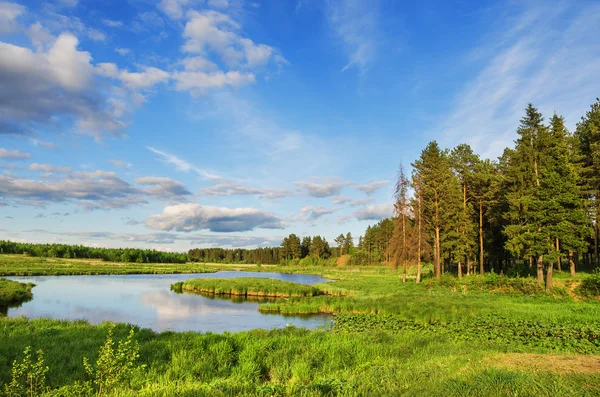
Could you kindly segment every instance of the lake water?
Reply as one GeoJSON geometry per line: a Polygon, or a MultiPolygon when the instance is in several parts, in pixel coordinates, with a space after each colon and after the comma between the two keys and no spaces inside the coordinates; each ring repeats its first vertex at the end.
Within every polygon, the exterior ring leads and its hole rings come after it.
{"type": "Polygon", "coordinates": [[[270,278],[309,285],[328,280],[315,275],[221,271],[214,273],[151,275],[48,276],[22,277],[7,277],[12,280],[35,283],[33,300],[25,303],[20,307],[8,309],[8,316],[35,318],[44,317],[73,320],[84,319],[92,323],[100,323],[104,321],[125,322],[159,331],[165,330],[210,332],[241,331],[259,328],[268,329],[285,327],[287,324],[314,329],[329,323],[331,317],[322,315],[303,317],[259,313],[257,302],[236,302],[224,299],[213,299],[199,295],[189,294],[178,294],[170,290],[170,285],[176,282],[194,278],[224,278],[253,277],[270,278]]]}

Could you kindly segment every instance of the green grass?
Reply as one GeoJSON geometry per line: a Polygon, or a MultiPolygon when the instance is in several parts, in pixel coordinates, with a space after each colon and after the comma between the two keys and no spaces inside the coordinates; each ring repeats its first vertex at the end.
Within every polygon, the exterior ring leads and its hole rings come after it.
{"type": "MultiPolygon", "coordinates": [[[[550,370],[540,371],[533,368],[503,365],[497,358],[525,351],[540,352],[543,348],[534,350],[525,348],[515,349],[502,343],[458,340],[435,334],[428,335],[411,331],[399,333],[372,331],[359,333],[303,330],[292,328],[268,331],[258,330],[240,333],[209,334],[165,332],[160,334],[147,330],[137,330],[135,337],[140,347],[139,363],[147,366],[130,380],[130,385],[113,394],[120,396],[331,396],[335,395],[352,396],[515,396],[594,396],[600,393],[600,376],[596,373],[561,373],[550,370]]],[[[107,333],[107,324],[95,326],[86,323],[49,320],[2,319],[0,323],[0,383],[8,382],[11,363],[29,344],[34,350],[43,349],[49,369],[48,382],[53,389],[86,379],[82,363],[84,356],[94,361],[107,333]]],[[[130,329],[124,323],[114,329],[115,339],[124,339],[130,329]]]]}
{"type": "MultiPolygon", "coordinates": [[[[0,269],[5,272],[39,272],[33,274],[159,273],[169,269],[179,272],[195,271],[240,270],[317,274],[336,281],[307,286],[266,279],[199,279],[186,282],[216,295],[234,292],[237,297],[261,293],[287,297],[259,305],[259,310],[289,314],[331,313],[335,315],[332,329],[312,331],[290,328],[280,330],[214,334],[137,331],[135,337],[140,347],[139,364],[146,365],[115,396],[397,396],[600,396],[600,329],[600,303],[596,294],[597,275],[579,274],[572,279],[567,273],[555,273],[555,290],[546,294],[532,277],[512,278],[495,275],[473,275],[462,280],[446,275],[437,281],[429,277],[431,266],[424,267],[423,283],[402,283],[400,274],[387,267],[242,266],[116,264],[66,260],[54,262],[49,260],[0,256],[0,269]],[[525,355],[537,365],[517,365],[525,355]],[[577,363],[566,370],[560,366],[564,361],[577,363]]],[[[91,325],[82,321],[34,320],[2,318],[0,322],[0,387],[9,380],[12,361],[21,357],[26,346],[43,350],[49,367],[48,383],[54,389],[86,380],[82,362],[84,356],[94,361],[107,333],[107,325],[91,325]]],[[[124,339],[130,327],[121,323],[115,330],[115,339],[124,339]]]]}
{"type": "Polygon", "coordinates": [[[30,257],[18,255],[0,255],[0,276],[28,276],[51,275],[96,275],[119,274],[168,274],[191,273],[203,273],[216,271],[214,267],[209,267],[203,264],[198,263],[176,264],[169,264],[161,263],[157,264],[141,263],[135,263],[105,262],[101,260],[85,259],[73,259],[51,258],[30,257]]]}
{"type": "Polygon", "coordinates": [[[306,297],[322,295],[324,292],[317,288],[291,282],[272,279],[260,278],[230,278],[226,279],[210,278],[199,278],[177,283],[172,285],[171,289],[177,291],[215,295],[224,295],[250,297],[306,297]]]}
{"type": "Polygon", "coordinates": [[[25,301],[31,300],[33,296],[31,291],[34,285],[30,283],[27,284],[5,279],[0,278],[0,305],[7,305],[18,304],[25,301]]]}

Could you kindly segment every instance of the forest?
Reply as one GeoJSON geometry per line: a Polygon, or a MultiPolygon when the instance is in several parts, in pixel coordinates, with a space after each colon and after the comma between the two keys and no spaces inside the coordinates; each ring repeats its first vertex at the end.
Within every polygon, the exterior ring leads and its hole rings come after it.
{"type": "Polygon", "coordinates": [[[417,282],[421,280],[421,262],[433,262],[433,277],[449,272],[459,276],[489,272],[517,275],[534,274],[540,282],[551,288],[553,268],[562,271],[564,266],[572,275],[579,266],[589,269],[599,266],[598,248],[599,230],[597,221],[600,211],[600,99],[581,118],[573,132],[567,129],[564,118],[554,113],[547,123],[542,115],[532,104],[528,105],[517,129],[517,137],[514,147],[505,149],[501,157],[495,160],[481,158],[469,145],[461,144],[451,149],[443,149],[434,141],[429,143],[412,163],[410,175],[400,164],[396,183],[394,216],[369,226],[359,238],[356,245],[351,233],[340,234],[331,246],[325,237],[288,235],[279,246],[249,249],[237,248],[195,248],[186,253],[171,253],[152,250],[99,248],[58,244],[32,244],[0,241],[0,253],[47,257],[100,259],[113,262],[164,263],[182,263],[186,262],[276,264],[335,265],[338,257],[349,255],[348,264],[361,266],[384,263],[407,272],[409,266],[417,266],[417,282]]]}

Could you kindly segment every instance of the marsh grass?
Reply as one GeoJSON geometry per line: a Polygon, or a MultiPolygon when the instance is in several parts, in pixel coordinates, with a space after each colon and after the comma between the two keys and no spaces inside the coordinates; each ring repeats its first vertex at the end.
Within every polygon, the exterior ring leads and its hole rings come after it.
{"type": "Polygon", "coordinates": [[[274,298],[287,297],[309,297],[323,295],[324,291],[312,286],[299,284],[291,282],[273,279],[259,278],[229,278],[225,279],[209,278],[204,279],[193,279],[171,285],[171,289],[177,291],[206,294],[211,295],[221,295],[243,297],[269,297],[274,298]]]}
{"type": "Polygon", "coordinates": [[[6,279],[0,278],[0,305],[12,305],[19,304],[23,302],[31,300],[33,296],[32,291],[34,284],[30,283],[22,283],[6,279]]]}

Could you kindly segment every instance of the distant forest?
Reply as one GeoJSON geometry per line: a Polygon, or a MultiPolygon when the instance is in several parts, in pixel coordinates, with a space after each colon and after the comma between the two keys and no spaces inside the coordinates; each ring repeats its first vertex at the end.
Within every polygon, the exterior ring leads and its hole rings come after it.
{"type": "Polygon", "coordinates": [[[331,247],[325,237],[288,235],[278,247],[247,249],[195,248],[186,253],[170,253],[151,250],[94,248],[56,244],[30,244],[0,241],[0,253],[26,254],[34,256],[77,258],[95,258],[109,261],[179,263],[188,261],[230,263],[284,264],[335,264],[337,257],[349,255],[346,263],[356,265],[387,263],[404,270],[404,281],[408,265],[417,265],[419,282],[422,261],[433,261],[434,276],[438,277],[445,272],[453,272],[459,276],[490,271],[508,274],[535,274],[540,282],[552,288],[552,269],[562,270],[563,263],[573,275],[579,265],[591,268],[600,267],[598,251],[600,207],[600,98],[581,119],[573,133],[567,129],[563,118],[555,113],[546,124],[542,115],[532,104],[528,105],[517,129],[518,137],[513,148],[507,148],[497,160],[482,159],[467,144],[461,144],[450,150],[442,150],[435,141],[429,143],[413,163],[410,176],[400,165],[396,184],[394,216],[367,228],[356,245],[351,234],[341,234],[333,241],[338,245],[331,247]]]}

